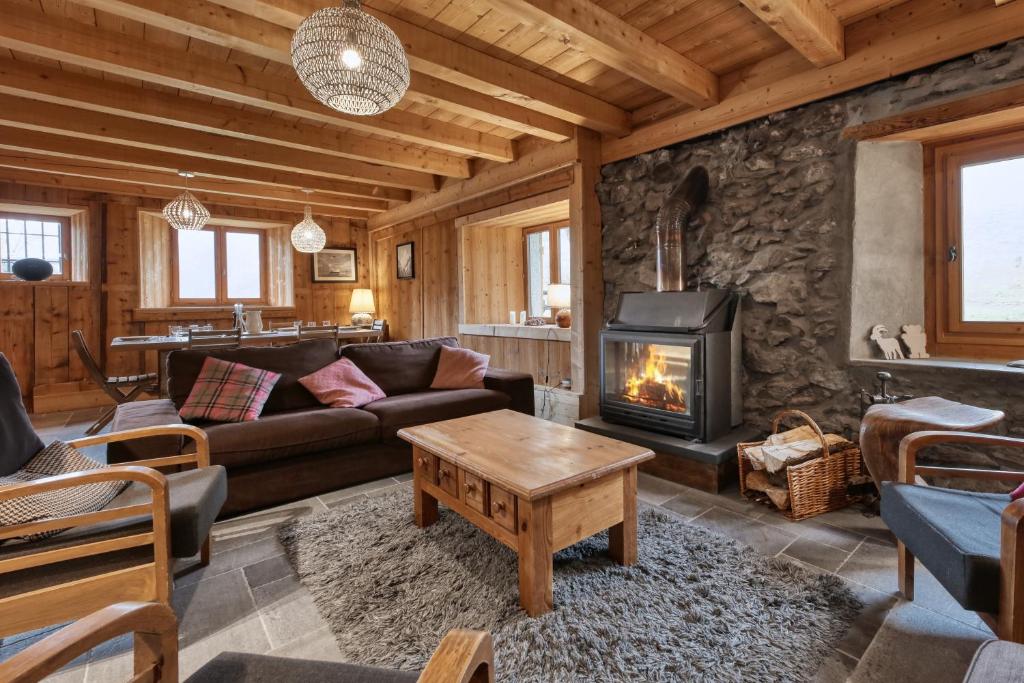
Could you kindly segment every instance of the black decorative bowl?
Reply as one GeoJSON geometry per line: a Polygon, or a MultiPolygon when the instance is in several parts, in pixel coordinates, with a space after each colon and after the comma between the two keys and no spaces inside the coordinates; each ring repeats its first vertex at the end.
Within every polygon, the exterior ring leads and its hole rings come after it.
{"type": "Polygon", "coordinates": [[[17,261],[12,264],[12,273],[17,277],[26,281],[40,281],[45,280],[53,274],[53,267],[51,263],[42,259],[34,258],[25,258],[17,261]]]}

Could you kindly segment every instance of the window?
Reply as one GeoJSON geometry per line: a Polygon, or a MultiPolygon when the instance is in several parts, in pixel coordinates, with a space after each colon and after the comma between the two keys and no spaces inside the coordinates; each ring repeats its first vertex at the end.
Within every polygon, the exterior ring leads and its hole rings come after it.
{"type": "Polygon", "coordinates": [[[11,280],[13,263],[23,258],[36,258],[48,261],[53,267],[53,279],[68,280],[70,273],[70,231],[67,219],[62,217],[11,213],[0,213],[0,277],[11,280]]]}
{"type": "Polygon", "coordinates": [[[266,271],[265,239],[262,231],[238,228],[208,227],[200,231],[172,231],[172,304],[177,305],[224,305],[237,302],[266,303],[266,271]]]}
{"type": "Polygon", "coordinates": [[[524,246],[526,265],[525,269],[527,310],[529,316],[551,319],[553,314],[547,303],[547,293],[549,285],[553,283],[570,284],[570,230],[568,226],[554,225],[533,227],[524,230],[524,246]]]}
{"type": "Polygon", "coordinates": [[[928,232],[932,249],[928,310],[928,325],[936,355],[973,357],[1020,358],[1024,353],[1024,273],[1024,146],[1024,133],[1019,132],[933,145],[926,153],[934,165],[934,182],[930,184],[933,224],[928,232]]]}

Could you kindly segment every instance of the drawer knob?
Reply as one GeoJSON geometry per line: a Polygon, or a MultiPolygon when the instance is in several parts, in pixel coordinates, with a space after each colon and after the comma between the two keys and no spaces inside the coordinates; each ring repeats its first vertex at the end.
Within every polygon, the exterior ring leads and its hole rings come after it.
{"type": "Polygon", "coordinates": [[[443,469],[439,471],[439,476],[442,478],[446,478],[451,476],[451,475],[450,471],[443,469]]]}
{"type": "Polygon", "coordinates": [[[418,463],[420,466],[425,468],[427,466],[427,462],[426,458],[422,456],[418,458],[418,463]]]}
{"type": "Polygon", "coordinates": [[[499,513],[504,513],[506,509],[506,504],[502,501],[498,501],[493,504],[493,510],[499,513]]]}
{"type": "Polygon", "coordinates": [[[477,489],[477,487],[475,483],[467,483],[466,486],[466,491],[471,493],[477,489]]]}

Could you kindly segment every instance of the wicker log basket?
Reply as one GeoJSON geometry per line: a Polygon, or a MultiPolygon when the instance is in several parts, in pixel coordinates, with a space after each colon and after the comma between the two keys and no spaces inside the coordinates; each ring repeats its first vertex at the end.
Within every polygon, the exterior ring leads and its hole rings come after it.
{"type": "MultiPolygon", "coordinates": [[[[811,428],[822,444],[820,455],[786,468],[785,472],[790,496],[790,508],[783,511],[790,520],[797,521],[843,508],[857,501],[858,497],[850,497],[848,490],[851,478],[863,474],[863,467],[860,449],[856,444],[844,439],[832,443],[830,447],[825,435],[812,418],[804,412],[796,410],[785,410],[775,416],[772,423],[772,434],[777,434],[783,419],[793,417],[801,419],[811,428]]],[[[764,441],[741,443],[737,445],[740,489],[741,494],[750,497],[755,493],[746,486],[747,476],[754,468],[747,453],[748,449],[764,445],[764,441]]]]}

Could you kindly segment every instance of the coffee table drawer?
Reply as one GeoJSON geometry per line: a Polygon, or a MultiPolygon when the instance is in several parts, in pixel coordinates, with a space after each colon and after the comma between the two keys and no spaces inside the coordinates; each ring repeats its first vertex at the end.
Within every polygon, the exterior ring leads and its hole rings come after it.
{"type": "Polygon", "coordinates": [[[413,458],[413,465],[417,474],[422,480],[435,485],[437,481],[437,469],[438,457],[419,449],[416,449],[413,458]]]}
{"type": "Polygon", "coordinates": [[[457,498],[459,494],[458,489],[458,467],[438,458],[437,473],[437,485],[447,493],[457,498]]]}
{"type": "Polygon", "coordinates": [[[487,515],[487,499],[485,482],[477,476],[465,471],[461,470],[459,472],[461,492],[467,506],[483,514],[487,515]]]}
{"type": "Polygon", "coordinates": [[[499,525],[511,531],[516,532],[516,499],[514,495],[507,491],[492,484],[489,486],[490,492],[490,515],[499,525]]]}

